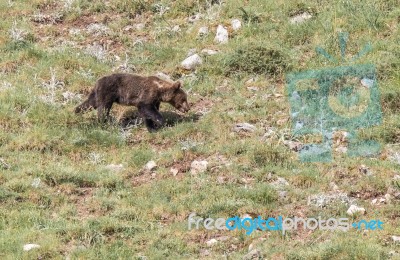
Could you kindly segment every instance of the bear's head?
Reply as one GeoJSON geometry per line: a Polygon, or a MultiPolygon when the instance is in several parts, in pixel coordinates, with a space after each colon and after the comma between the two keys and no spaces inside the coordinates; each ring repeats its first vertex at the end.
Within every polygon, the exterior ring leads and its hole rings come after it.
{"type": "Polygon", "coordinates": [[[167,102],[171,104],[173,106],[178,110],[184,113],[188,111],[189,111],[190,107],[187,101],[187,95],[183,89],[181,87],[182,83],[178,81],[172,84],[169,95],[170,99],[167,102]]]}

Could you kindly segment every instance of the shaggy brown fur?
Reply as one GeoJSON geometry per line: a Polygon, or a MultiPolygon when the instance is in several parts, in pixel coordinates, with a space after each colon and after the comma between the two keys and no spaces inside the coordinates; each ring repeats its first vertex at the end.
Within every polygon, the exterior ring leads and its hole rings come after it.
{"type": "Polygon", "coordinates": [[[154,76],[145,77],[129,74],[113,74],[101,78],[97,81],[95,86],[89,95],[87,100],[75,108],[75,113],[84,113],[92,108],[97,109],[98,117],[100,121],[104,121],[108,116],[114,102],[124,105],[132,105],[137,107],[140,116],[145,119],[145,124],[150,132],[159,128],[164,124],[164,120],[159,111],[160,102],[166,102],[170,104],[180,111],[185,113],[190,109],[187,100],[187,94],[182,90],[180,82],[171,83],[160,79],[154,76]]]}

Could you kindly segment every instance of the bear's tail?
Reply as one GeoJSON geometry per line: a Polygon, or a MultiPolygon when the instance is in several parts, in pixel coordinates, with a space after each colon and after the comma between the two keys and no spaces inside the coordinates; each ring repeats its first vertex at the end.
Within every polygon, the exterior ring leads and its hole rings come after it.
{"type": "Polygon", "coordinates": [[[88,99],[78,106],[74,110],[76,114],[80,113],[84,113],[93,108],[96,108],[95,103],[95,93],[96,92],[92,91],[89,96],[88,99]]]}

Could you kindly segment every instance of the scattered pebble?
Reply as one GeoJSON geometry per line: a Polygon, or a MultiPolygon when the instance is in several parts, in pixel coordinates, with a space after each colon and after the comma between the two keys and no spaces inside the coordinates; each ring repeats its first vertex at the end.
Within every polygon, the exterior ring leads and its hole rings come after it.
{"type": "Polygon", "coordinates": [[[231,25],[233,30],[235,31],[239,30],[242,26],[241,21],[239,19],[235,19],[231,21],[231,25]]]}
{"type": "Polygon", "coordinates": [[[179,25],[174,25],[176,26],[172,27],[171,31],[177,33],[181,31],[181,29],[179,25]]]}
{"type": "Polygon", "coordinates": [[[243,260],[250,260],[259,259],[263,259],[262,255],[260,250],[256,249],[251,250],[248,254],[246,254],[243,258],[243,260]]]}
{"type": "Polygon", "coordinates": [[[173,82],[173,81],[170,76],[162,72],[159,72],[154,75],[161,79],[169,82],[173,82]]]}
{"type": "Polygon", "coordinates": [[[253,92],[259,91],[259,88],[254,86],[250,86],[246,88],[250,91],[255,91],[253,92]]]}
{"type": "Polygon", "coordinates": [[[6,163],[4,159],[2,158],[0,158],[0,168],[4,169],[5,170],[9,169],[10,167],[10,165],[6,163]]]}
{"type": "Polygon", "coordinates": [[[347,210],[347,214],[352,216],[353,215],[357,214],[358,213],[362,213],[360,214],[364,215],[366,211],[364,208],[356,206],[357,205],[351,205],[349,209],[347,210]]]}
{"type": "Polygon", "coordinates": [[[29,251],[36,248],[40,248],[40,245],[36,244],[26,244],[23,246],[23,250],[25,251],[29,251]]]}
{"type": "Polygon", "coordinates": [[[206,26],[202,26],[204,27],[199,28],[198,35],[198,37],[203,37],[209,34],[209,28],[206,26]]]}
{"type": "Polygon", "coordinates": [[[150,162],[146,163],[145,168],[146,170],[151,171],[155,170],[157,168],[157,164],[153,161],[148,161],[150,162]]]}
{"type": "Polygon", "coordinates": [[[324,193],[313,195],[308,197],[308,205],[312,205],[321,208],[323,208],[327,206],[332,203],[339,202],[346,204],[351,204],[356,200],[352,198],[351,198],[345,193],[336,192],[334,193],[329,193],[331,194],[324,193]]]}
{"type": "Polygon", "coordinates": [[[213,50],[209,49],[203,49],[201,52],[201,53],[206,55],[209,56],[215,55],[218,54],[218,51],[213,50]]]}
{"type": "Polygon", "coordinates": [[[195,22],[200,20],[202,16],[199,12],[198,14],[193,15],[188,18],[188,21],[191,23],[195,23],[195,22]]]}
{"type": "Polygon", "coordinates": [[[39,178],[35,178],[32,183],[31,186],[34,188],[39,188],[41,181],[41,179],[39,178]]]}
{"type": "Polygon", "coordinates": [[[289,184],[287,180],[281,177],[277,177],[277,180],[271,183],[270,184],[274,187],[280,189],[278,188],[282,188],[286,186],[289,186],[289,184]]]}
{"type": "Polygon", "coordinates": [[[214,40],[216,43],[223,44],[227,43],[229,38],[229,34],[227,29],[223,26],[222,25],[218,25],[217,32],[214,40]]]}
{"type": "Polygon", "coordinates": [[[257,129],[254,125],[247,123],[239,123],[235,125],[233,129],[234,132],[243,132],[241,131],[248,132],[253,132],[257,130],[257,129]]]}
{"type": "Polygon", "coordinates": [[[364,87],[369,88],[373,87],[374,83],[374,80],[366,78],[363,78],[361,81],[361,83],[364,87]]]}
{"type": "Polygon", "coordinates": [[[119,165],[114,164],[110,164],[104,167],[106,168],[106,169],[111,171],[118,172],[122,170],[123,170],[124,167],[123,164],[117,164],[119,165]]]}
{"type": "Polygon", "coordinates": [[[293,141],[289,141],[285,140],[284,143],[285,145],[289,147],[289,149],[296,152],[300,151],[303,147],[303,144],[300,142],[293,141]]]}
{"type": "Polygon", "coordinates": [[[211,246],[215,245],[218,241],[217,240],[213,238],[214,239],[210,239],[210,240],[206,242],[207,246],[211,247],[211,246]]]}
{"type": "Polygon", "coordinates": [[[372,175],[372,171],[370,171],[369,167],[365,166],[366,165],[361,165],[359,168],[359,172],[368,176],[371,176],[372,175]]]}
{"type": "Polygon", "coordinates": [[[198,54],[195,54],[187,58],[181,63],[181,67],[188,70],[193,70],[197,67],[203,63],[201,62],[203,62],[201,58],[198,54]]]}
{"type": "Polygon", "coordinates": [[[178,174],[179,170],[175,168],[171,168],[170,171],[174,177],[175,176],[178,174]]]}
{"type": "Polygon", "coordinates": [[[206,171],[208,166],[208,162],[204,160],[202,161],[198,161],[196,160],[191,163],[191,174],[196,175],[194,174],[202,173],[206,171]]]}
{"type": "Polygon", "coordinates": [[[303,13],[296,15],[290,18],[290,23],[293,24],[299,24],[303,23],[308,20],[312,18],[312,15],[307,12],[303,12],[303,13]]]}
{"type": "Polygon", "coordinates": [[[400,243],[400,236],[392,236],[392,240],[397,243],[400,243]]]}

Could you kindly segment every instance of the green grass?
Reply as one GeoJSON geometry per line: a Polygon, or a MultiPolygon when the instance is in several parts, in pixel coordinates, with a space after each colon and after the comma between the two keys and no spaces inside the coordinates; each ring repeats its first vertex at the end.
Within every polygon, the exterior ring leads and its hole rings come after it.
{"type": "MultiPolygon", "coordinates": [[[[248,251],[249,246],[259,249],[267,259],[389,259],[393,251],[400,257],[400,247],[392,242],[391,235],[399,235],[400,201],[394,197],[389,204],[371,205],[373,199],[400,192],[399,181],[391,180],[400,170],[399,162],[391,159],[395,152],[399,153],[400,57],[398,28],[400,13],[399,0],[360,1],[272,1],[250,0],[213,1],[209,0],[69,1],[1,1],[0,31],[0,258],[7,259],[166,259],[241,259],[248,251]],[[381,125],[359,131],[360,136],[377,140],[382,146],[382,153],[374,158],[354,158],[335,152],[333,163],[300,163],[296,153],[284,145],[284,141],[293,139],[289,117],[290,108],[285,89],[285,73],[339,66],[316,54],[315,48],[320,46],[333,56],[341,57],[337,35],[342,31],[350,33],[346,58],[356,55],[368,41],[374,46],[371,52],[357,60],[356,64],[372,63],[376,65],[384,117],[381,125]],[[193,108],[184,118],[174,115],[172,106],[162,104],[161,110],[168,113],[169,126],[155,133],[148,133],[144,125],[123,131],[117,120],[135,109],[115,105],[112,112],[114,120],[106,125],[97,124],[95,112],[77,116],[72,111],[93,86],[97,78],[118,70],[122,64],[138,74],[151,75],[161,71],[183,81],[193,108]],[[309,196],[333,191],[330,182],[336,183],[341,191],[355,198],[367,211],[367,215],[351,217],[353,221],[379,219],[384,222],[384,230],[364,232],[352,230],[348,232],[304,231],[281,233],[257,231],[247,237],[243,231],[188,230],[187,217],[193,212],[206,219],[248,214],[265,216],[346,217],[347,206],[341,203],[333,203],[322,209],[306,203],[309,196]],[[220,54],[203,58],[203,64],[192,74],[179,68],[179,64],[194,47],[198,53],[203,49],[218,49],[220,54]],[[227,44],[219,45],[212,42],[219,23],[230,28],[230,21],[235,18],[241,19],[243,27],[235,33],[229,28],[231,36],[227,44]],[[194,176],[189,171],[192,160],[208,160],[208,171],[194,176]],[[235,123],[249,122],[258,128],[252,133],[236,133],[232,131],[235,123]],[[89,34],[87,26],[93,23],[102,23],[110,29],[105,35],[89,34]],[[38,14],[52,16],[59,13],[62,21],[38,23],[31,18],[38,14]],[[303,24],[290,24],[289,18],[305,11],[313,16],[303,24]],[[280,176],[291,184],[282,188],[288,193],[284,199],[272,184],[280,176]],[[142,169],[150,159],[156,161],[158,166],[153,174],[142,169]],[[210,34],[202,38],[196,37],[200,26],[209,26],[210,34]],[[222,236],[229,237],[210,248],[205,241],[222,236]],[[25,252],[21,248],[28,243],[40,244],[40,248],[25,252]],[[203,19],[190,24],[186,18],[200,12],[203,19]],[[87,51],[96,43],[101,46],[102,56],[87,51]],[[111,171],[105,167],[110,164],[123,164],[123,170],[111,171]],[[368,176],[359,172],[361,165],[368,167],[373,174],[368,176]],[[262,138],[271,126],[275,130],[269,139],[262,138]],[[64,99],[67,90],[78,97],[64,99]],[[137,23],[144,23],[144,30],[134,29],[137,23]],[[39,178],[41,184],[36,188],[31,184],[39,178]],[[176,176],[170,172],[171,168],[180,170],[176,176]],[[180,32],[170,30],[179,24],[180,32]],[[252,91],[247,87],[257,87],[259,91],[252,91]]],[[[303,143],[321,139],[317,135],[297,138],[303,143]]]]}

